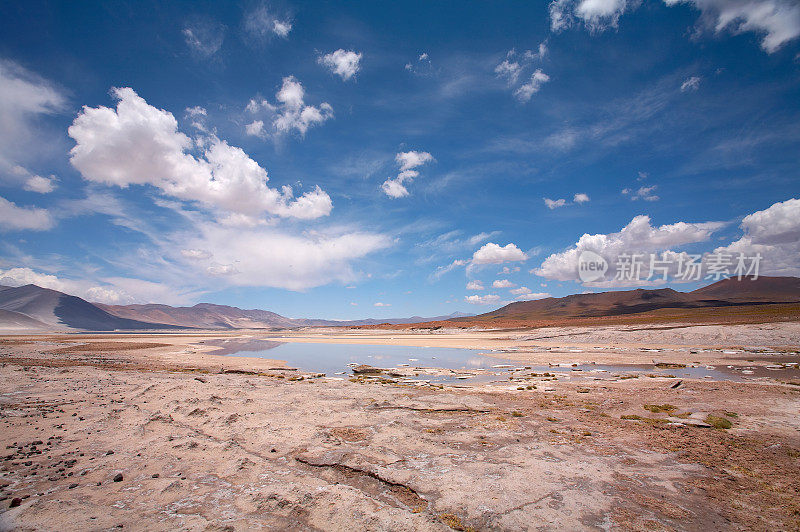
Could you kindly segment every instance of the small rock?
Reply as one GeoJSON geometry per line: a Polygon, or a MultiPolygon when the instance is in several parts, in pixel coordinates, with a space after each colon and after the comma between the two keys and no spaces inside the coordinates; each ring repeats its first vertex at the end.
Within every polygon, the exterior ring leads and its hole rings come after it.
{"type": "Polygon", "coordinates": [[[113,455],[114,453],[114,451],[112,450],[108,450],[106,454],[107,456],[109,455],[113,455]]]}
{"type": "Polygon", "coordinates": [[[12,499],[10,504],[10,508],[12,508],[20,506],[22,502],[22,499],[18,497],[16,497],[12,499]]]}
{"type": "Polygon", "coordinates": [[[77,487],[78,485],[78,483],[73,483],[71,484],[70,484],[68,489],[73,489],[77,487]]]}
{"type": "Polygon", "coordinates": [[[121,482],[123,479],[124,478],[122,474],[120,472],[113,477],[113,481],[116,482],[121,482]]]}
{"type": "Polygon", "coordinates": [[[151,478],[155,478],[153,479],[159,478],[160,475],[157,473],[153,473],[155,474],[152,474],[151,478]]]}

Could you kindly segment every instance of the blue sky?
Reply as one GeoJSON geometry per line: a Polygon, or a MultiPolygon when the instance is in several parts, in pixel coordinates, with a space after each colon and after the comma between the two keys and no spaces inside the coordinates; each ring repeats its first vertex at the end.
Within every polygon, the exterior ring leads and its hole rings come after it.
{"type": "MultiPolygon", "coordinates": [[[[800,5],[790,0],[557,0],[553,2],[345,2],[4,3],[0,8],[0,284],[37,283],[101,302],[193,304],[201,301],[272,310],[290,316],[349,318],[484,312],[511,301],[634,286],[663,286],[660,281],[625,282],[612,276],[582,284],[576,270],[581,250],[595,251],[611,262],[624,253],[706,254],[717,251],[761,255],[761,274],[800,275],[800,5]]],[[[665,284],[684,291],[709,282],[670,278],[665,284]]]]}

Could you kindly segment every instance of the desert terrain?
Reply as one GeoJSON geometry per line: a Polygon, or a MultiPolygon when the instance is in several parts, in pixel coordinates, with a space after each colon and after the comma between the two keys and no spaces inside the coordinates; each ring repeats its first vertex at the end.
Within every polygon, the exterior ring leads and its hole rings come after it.
{"type": "Polygon", "coordinates": [[[798,362],[799,323],[761,325],[555,328],[520,331],[399,331],[332,330],[204,332],[147,334],[86,334],[11,336],[0,339],[0,443],[4,452],[0,468],[0,530],[135,529],[242,530],[256,528],[287,530],[514,530],[526,529],[737,530],[796,529],[800,524],[800,384],[790,369],[739,381],[681,377],[680,373],[579,379],[527,371],[524,364],[641,364],[765,366],[798,362]],[[412,383],[391,372],[335,376],[294,369],[280,360],[215,355],[213,343],[256,338],[285,342],[356,343],[478,348],[490,355],[520,360],[520,368],[495,369],[501,382],[443,385],[412,383]]]}

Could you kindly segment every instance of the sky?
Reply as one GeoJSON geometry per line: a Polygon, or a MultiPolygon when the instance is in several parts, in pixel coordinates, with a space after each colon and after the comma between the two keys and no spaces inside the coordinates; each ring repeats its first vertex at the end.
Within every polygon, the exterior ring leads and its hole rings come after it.
{"type": "Polygon", "coordinates": [[[0,285],[32,283],[103,303],[223,304],[271,310],[290,317],[345,319],[486,312],[511,302],[614,289],[665,287],[688,291],[738,271],[744,260],[761,275],[800,275],[800,4],[794,0],[564,0],[537,2],[39,2],[0,3],[0,285]],[[595,279],[580,276],[589,251],[608,267],[595,279]],[[626,275],[625,261],[642,260],[643,276],[626,275]],[[685,275],[692,260],[707,267],[700,277],[685,275]]]}

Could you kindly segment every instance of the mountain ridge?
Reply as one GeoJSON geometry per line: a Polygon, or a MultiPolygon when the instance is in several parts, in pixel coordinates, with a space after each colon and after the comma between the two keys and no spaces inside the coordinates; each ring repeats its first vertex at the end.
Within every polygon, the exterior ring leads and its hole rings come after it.
{"type": "Polygon", "coordinates": [[[564,297],[510,303],[498,309],[475,316],[458,313],[430,318],[421,317],[351,320],[337,320],[289,318],[268,310],[248,309],[210,303],[199,303],[190,307],[177,307],[161,304],[112,305],[88,302],[78,297],[30,284],[18,287],[0,286],[0,330],[89,330],[212,329],[218,330],[317,327],[363,327],[424,325],[440,327],[495,326],[502,324],[538,324],[644,316],[667,313],[672,317],[713,311],[718,314],[726,309],[736,308],[739,313],[757,313],[756,307],[784,306],[780,311],[793,317],[800,309],[800,277],[760,277],[757,281],[725,279],[689,292],[680,292],[670,288],[628,290],[568,295],[564,297]]]}

